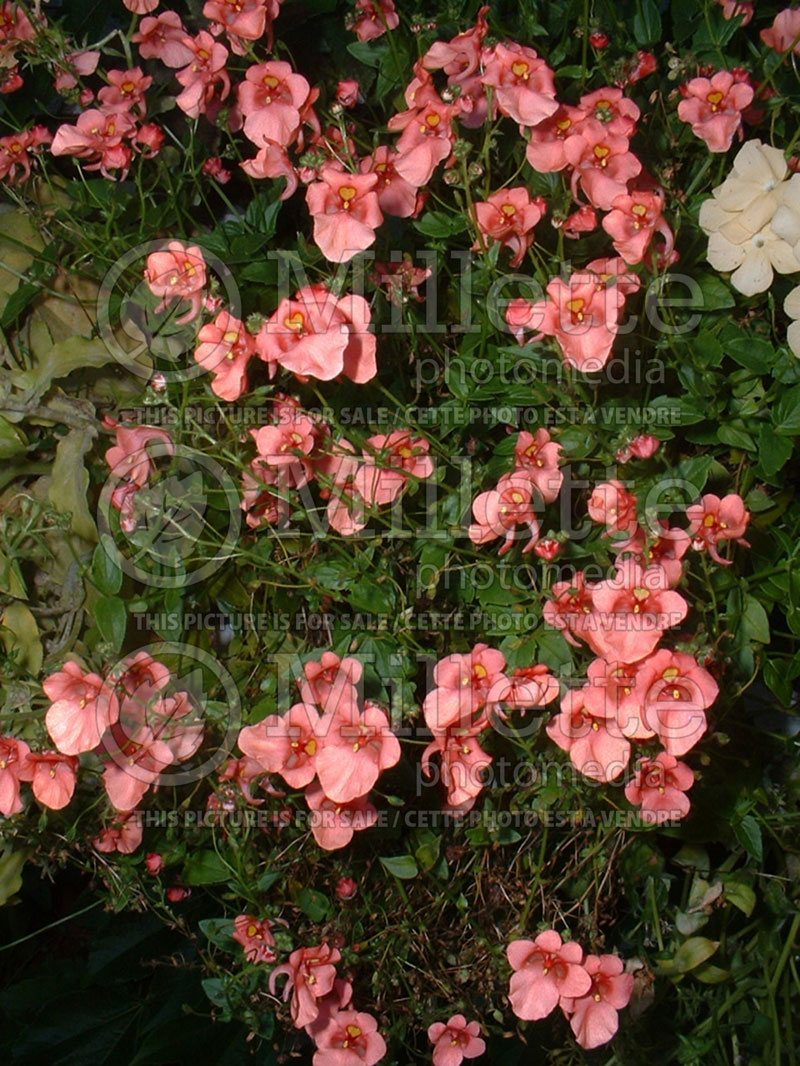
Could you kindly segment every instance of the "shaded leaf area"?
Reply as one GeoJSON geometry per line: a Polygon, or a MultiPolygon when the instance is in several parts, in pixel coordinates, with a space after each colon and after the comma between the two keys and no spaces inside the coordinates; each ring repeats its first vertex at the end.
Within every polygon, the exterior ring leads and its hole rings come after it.
{"type": "Polygon", "coordinates": [[[270,1045],[248,1045],[246,1027],[214,1020],[200,982],[197,957],[186,937],[151,914],[113,914],[96,907],[79,914],[95,900],[88,886],[71,872],[61,873],[52,884],[39,879],[39,871],[27,871],[17,907],[4,908],[0,915],[0,957],[3,977],[0,983],[0,1022],[4,1063],[15,1066],[176,1066],[190,1062],[211,1062],[226,1066],[247,1062],[255,1066],[271,1066],[277,1061],[270,1045]],[[40,929],[39,934],[13,948],[6,946],[40,929]]]}

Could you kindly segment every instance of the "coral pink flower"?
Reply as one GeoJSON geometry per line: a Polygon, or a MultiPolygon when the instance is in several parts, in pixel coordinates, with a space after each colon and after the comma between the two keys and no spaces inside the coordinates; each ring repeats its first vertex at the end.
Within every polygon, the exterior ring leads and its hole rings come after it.
{"type": "Polygon", "coordinates": [[[352,27],[361,42],[373,40],[383,35],[386,31],[395,29],[399,24],[399,20],[393,0],[356,0],[355,8],[357,15],[352,27]]]}
{"type": "Polygon", "coordinates": [[[247,386],[246,367],[255,350],[254,340],[240,320],[233,317],[226,311],[222,311],[213,322],[203,326],[198,333],[199,344],[194,353],[195,361],[214,375],[211,387],[214,394],[225,400],[232,401],[239,398],[247,386]]]}
{"type": "Polygon", "coordinates": [[[646,435],[638,435],[627,445],[617,451],[616,456],[619,463],[627,463],[633,458],[644,460],[652,457],[661,448],[661,441],[654,436],[645,434],[646,435]]]}
{"type": "Polygon", "coordinates": [[[106,748],[112,756],[112,761],[106,764],[103,776],[103,783],[110,800],[119,811],[130,810],[137,805],[151,786],[156,783],[162,771],[174,761],[173,753],[165,742],[159,740],[149,727],[143,726],[132,736],[128,736],[120,729],[118,737],[109,736],[104,742],[106,748]]]}
{"type": "Polygon", "coordinates": [[[651,654],[661,638],[663,631],[680,623],[688,612],[688,604],[681,595],[668,587],[667,577],[662,567],[656,566],[645,569],[632,560],[625,560],[618,565],[617,572],[613,578],[595,585],[592,591],[594,609],[578,633],[598,655],[610,661],[634,663],[651,654]]]}
{"type": "Polygon", "coordinates": [[[275,950],[276,942],[271,927],[270,919],[259,919],[249,914],[237,915],[234,921],[233,939],[243,946],[245,959],[251,963],[263,962],[272,963],[276,961],[277,955],[275,950]]]}
{"type": "Polygon", "coordinates": [[[316,769],[320,784],[326,796],[339,803],[346,803],[364,796],[373,788],[381,772],[392,767],[399,761],[401,753],[399,742],[391,730],[387,716],[379,707],[368,703],[360,714],[354,709],[327,713],[319,728],[324,740],[316,759],[316,769]]]}
{"type": "Polygon", "coordinates": [[[377,809],[363,796],[346,803],[337,802],[326,796],[318,782],[314,782],[306,788],[306,800],[312,813],[311,822],[312,833],[319,847],[327,851],[339,850],[349,844],[355,832],[367,829],[375,825],[378,819],[377,809]]]}
{"type": "Polygon", "coordinates": [[[435,1045],[432,1057],[434,1066],[460,1066],[463,1059],[478,1058],[486,1052],[486,1043],[480,1036],[480,1024],[476,1021],[467,1022],[465,1015],[457,1014],[451,1017],[447,1023],[435,1022],[428,1029],[428,1038],[435,1045]]]}
{"type": "Polygon", "coordinates": [[[232,174],[223,164],[221,157],[217,156],[212,156],[205,161],[202,168],[202,172],[215,180],[220,184],[226,184],[231,180],[232,174]]]}
{"type": "Polygon", "coordinates": [[[176,97],[176,105],[193,119],[207,113],[213,119],[222,101],[229,95],[231,87],[230,79],[225,67],[229,51],[206,31],[201,31],[195,38],[185,37],[183,41],[193,53],[192,61],[175,75],[184,90],[176,97]]]}
{"type": "Polygon", "coordinates": [[[336,975],[335,965],[342,958],[339,951],[325,943],[315,947],[300,948],[290,954],[288,962],[274,969],[270,975],[269,986],[271,994],[275,995],[278,976],[287,975],[288,979],[283,992],[284,1001],[291,997],[290,1007],[293,1023],[298,1028],[302,1028],[314,1021],[319,1011],[317,1000],[327,995],[333,988],[336,975]]]}
{"type": "Polygon", "coordinates": [[[455,112],[454,107],[443,102],[435,94],[424,105],[393,116],[388,124],[390,130],[403,130],[397,144],[397,154],[393,163],[395,171],[413,187],[420,188],[429,182],[436,167],[450,155],[454,141],[452,122],[455,112]]]}
{"type": "Polygon", "coordinates": [[[656,233],[660,233],[665,241],[660,254],[670,256],[674,246],[674,236],[663,215],[663,198],[659,193],[634,190],[630,195],[624,194],[614,199],[611,212],[602,220],[603,229],[612,237],[615,251],[629,264],[636,264],[643,260],[656,233]]]}
{"type": "Polygon", "coordinates": [[[354,79],[346,79],[340,81],[337,86],[336,95],[336,99],[338,103],[347,108],[355,107],[358,102],[360,90],[359,82],[354,79]]]}
{"type": "Polygon", "coordinates": [[[272,49],[272,23],[279,13],[281,0],[206,0],[202,13],[212,24],[212,30],[215,34],[224,30],[230,41],[233,51],[239,55],[245,55],[250,42],[258,41],[267,33],[266,48],[272,49]]]}
{"type": "Polygon", "coordinates": [[[407,252],[401,261],[375,262],[375,271],[370,277],[371,282],[384,290],[392,304],[401,307],[411,301],[424,302],[425,296],[419,293],[419,287],[432,275],[432,268],[415,267],[411,258],[407,252]]]}
{"type": "Polygon", "coordinates": [[[587,682],[581,691],[587,713],[596,718],[614,719],[624,735],[629,738],[644,739],[651,737],[654,733],[644,722],[644,703],[647,690],[653,676],[646,671],[647,660],[636,664],[628,664],[597,658],[587,668],[587,682]]]}
{"type": "Polygon", "coordinates": [[[347,877],[342,877],[337,883],[335,889],[335,893],[338,899],[342,901],[348,901],[354,898],[358,893],[358,884],[353,878],[347,877]]]}
{"type": "Polygon", "coordinates": [[[137,148],[151,158],[158,154],[163,144],[165,137],[163,129],[155,123],[148,123],[140,126],[137,131],[134,138],[134,143],[137,148]]]}
{"type": "Polygon", "coordinates": [[[608,954],[600,956],[589,955],[584,959],[583,966],[593,982],[589,993],[578,999],[563,999],[561,1003],[562,1010],[569,1017],[572,1030],[579,1044],[586,1049],[592,1049],[608,1042],[615,1036],[619,1026],[618,1011],[628,1005],[634,988],[634,976],[623,972],[624,964],[618,956],[608,954]]]}
{"type": "Polygon", "coordinates": [[[86,165],[86,170],[100,170],[103,176],[112,179],[111,170],[120,170],[122,180],[126,175],[132,159],[131,150],[122,143],[135,132],[135,122],[132,116],[126,113],[115,113],[107,114],[99,110],[90,109],[78,116],[75,126],[64,124],[60,126],[54,135],[50,150],[54,156],[70,155],[93,161],[86,165]]]}
{"type": "Polygon", "coordinates": [[[20,788],[20,781],[31,781],[34,773],[29,746],[24,742],[15,738],[0,736],[0,814],[9,817],[23,810],[20,788]]]}
{"type": "Polygon", "coordinates": [[[306,78],[294,71],[289,63],[282,61],[269,61],[262,64],[250,66],[237,90],[239,109],[245,117],[244,126],[245,135],[260,148],[270,141],[287,148],[296,138],[302,122],[301,113],[309,98],[310,86],[306,78]]]}
{"type": "Polygon", "coordinates": [[[486,705],[489,693],[495,683],[505,670],[506,662],[503,653],[479,642],[468,654],[450,654],[437,663],[433,672],[434,687],[425,698],[423,707],[426,724],[436,736],[453,726],[471,728],[473,717],[481,712],[486,705]]]}
{"type": "Polygon", "coordinates": [[[598,277],[591,271],[571,275],[568,283],[558,276],[547,284],[548,299],[531,304],[526,301],[514,301],[509,306],[506,317],[512,330],[521,342],[525,330],[537,330],[543,335],[555,337],[567,362],[584,373],[598,372],[608,360],[618,329],[620,310],[624,304],[624,296],[619,286],[605,286],[598,283],[598,277]]]}
{"type": "Polygon", "coordinates": [[[321,172],[321,180],[308,186],[306,197],[309,210],[314,220],[314,240],[327,259],[336,262],[347,262],[358,252],[370,247],[375,242],[375,230],[384,221],[375,189],[378,182],[378,175],[374,173],[355,175],[328,164],[321,172]]]}
{"type": "Polygon", "coordinates": [[[695,78],[680,88],[685,98],[678,104],[678,114],[681,120],[690,124],[694,134],[705,142],[711,152],[726,152],[730,147],[735,133],[741,128],[742,112],[753,102],[754,90],[750,84],[736,81],[733,74],[727,71],[719,71],[710,78],[695,78]]]}
{"type": "Polygon", "coordinates": [[[601,715],[595,715],[585,704],[585,689],[576,689],[568,692],[562,701],[561,712],[547,723],[546,730],[552,741],[569,754],[571,762],[583,774],[591,779],[606,782],[613,780],[623,772],[629,761],[631,746],[614,719],[601,715]]]}
{"type": "Polygon", "coordinates": [[[145,859],[145,866],[149,874],[153,876],[158,876],[162,873],[166,866],[163,857],[160,853],[148,853],[145,859]]]}
{"type": "Polygon", "coordinates": [[[139,15],[145,15],[155,10],[161,0],[123,0],[124,6],[130,11],[139,15]]]}
{"type": "Polygon", "coordinates": [[[148,257],[144,275],[146,283],[154,295],[162,299],[155,311],[160,313],[175,300],[189,300],[190,308],[181,319],[176,320],[177,324],[182,324],[197,316],[202,307],[203,291],[207,282],[207,272],[202,250],[197,246],[186,246],[178,241],[169,241],[165,249],[151,253],[148,257]]]}
{"type": "Polygon", "coordinates": [[[378,1031],[377,1021],[371,1015],[351,1010],[340,1010],[333,1014],[326,1028],[316,1036],[317,1049],[313,1057],[313,1066],[374,1066],[384,1058],[387,1050],[385,1041],[378,1031]]]}
{"type": "Polygon", "coordinates": [[[712,493],[703,496],[699,504],[690,505],[686,512],[691,524],[688,532],[692,539],[692,546],[697,550],[707,550],[714,560],[723,565],[731,565],[731,560],[725,560],[719,554],[717,548],[721,542],[733,540],[747,547],[749,543],[743,537],[750,519],[750,512],[746,509],[743,499],[737,494],[730,494],[721,499],[712,493]]]}
{"type": "Polygon", "coordinates": [[[117,814],[117,819],[112,825],[104,828],[98,837],[91,842],[97,851],[104,853],[117,852],[121,854],[133,854],[141,844],[143,835],[141,818],[139,811],[130,811],[117,814]]]}
{"type": "Polygon", "coordinates": [[[556,559],[563,552],[563,543],[553,537],[548,537],[540,540],[534,548],[534,553],[541,558],[550,562],[556,559]]]}
{"type": "Polygon", "coordinates": [[[496,488],[478,495],[472,505],[475,522],[469,526],[469,539],[476,544],[485,544],[503,536],[504,541],[497,554],[503,555],[511,550],[519,536],[516,526],[521,525],[531,538],[523,549],[523,554],[533,549],[539,537],[540,528],[536,515],[536,505],[534,485],[525,473],[514,473],[504,476],[497,484],[496,488]]]}
{"type": "Polygon", "coordinates": [[[365,442],[369,450],[364,453],[368,457],[370,497],[368,501],[380,504],[390,503],[402,493],[410,478],[423,479],[431,477],[434,471],[433,461],[429,454],[431,444],[422,437],[414,437],[410,430],[395,430],[388,434],[369,437],[365,442]]]}
{"type": "Polygon", "coordinates": [[[664,570],[667,584],[674,588],[682,578],[683,568],[681,561],[690,547],[691,540],[687,531],[677,528],[669,528],[665,521],[660,521],[655,530],[651,529],[649,538],[641,528],[631,540],[623,545],[622,550],[634,556],[644,565],[660,566],[664,570]]]}
{"type": "Polygon", "coordinates": [[[508,45],[498,44],[484,56],[484,67],[483,84],[493,89],[493,99],[501,113],[511,118],[520,125],[526,127],[534,126],[553,115],[558,110],[553,72],[533,49],[509,41],[508,45]]]}
{"type": "Polygon", "coordinates": [[[651,53],[642,50],[638,50],[635,59],[635,63],[631,62],[623,76],[622,80],[617,82],[618,85],[631,86],[653,73],[657,70],[658,64],[655,56],[651,53]]]}
{"type": "Polygon", "coordinates": [[[141,59],[156,58],[172,69],[184,67],[194,60],[194,50],[190,47],[191,39],[187,34],[179,15],[173,11],[166,11],[156,17],[148,17],[143,19],[132,39],[138,46],[141,59]]]}
{"type": "Polygon", "coordinates": [[[719,691],[716,681],[691,655],[662,649],[641,664],[640,685],[645,689],[643,723],[648,735],[656,734],[668,754],[678,756],[685,754],[697,743],[706,731],[707,723],[705,712],[717,699],[719,691]]]}
{"type": "Polygon", "coordinates": [[[274,362],[304,378],[309,376],[330,381],[341,373],[358,383],[369,381],[377,373],[375,336],[368,331],[371,318],[369,306],[362,296],[350,295],[337,299],[323,284],[300,289],[293,300],[283,299],[276,311],[261,329],[256,339],[258,355],[267,362],[274,362]]]}
{"type": "Polygon", "coordinates": [[[285,715],[271,715],[255,725],[245,727],[239,732],[238,745],[246,755],[256,760],[263,769],[271,773],[279,773],[292,788],[301,788],[309,784],[316,775],[316,761],[322,736],[318,709],[306,702],[294,705],[285,715]]]}
{"type": "Polygon", "coordinates": [[[291,410],[282,417],[277,425],[270,425],[251,431],[260,459],[268,466],[280,469],[289,483],[296,487],[301,487],[308,483],[312,475],[312,467],[309,458],[317,442],[317,428],[312,419],[296,410],[291,410]]]}
{"type": "Polygon", "coordinates": [[[262,460],[256,458],[242,474],[242,497],[241,508],[245,513],[248,528],[257,529],[264,525],[281,526],[289,515],[290,508],[286,495],[288,486],[281,484],[282,479],[278,470],[267,467],[262,460]]]}
{"type": "Polygon", "coordinates": [[[432,777],[431,758],[438,753],[441,757],[440,779],[447,791],[447,805],[449,809],[462,811],[470,808],[484,787],[484,773],[492,763],[492,758],[481,747],[475,730],[448,729],[432,741],[423,751],[421,763],[422,772],[428,778],[432,777]]]}
{"type": "Polygon", "coordinates": [[[358,697],[358,686],[362,678],[363,669],[361,661],[351,657],[340,658],[335,652],[327,651],[321,655],[320,660],[307,662],[304,667],[304,676],[298,680],[302,700],[308,703],[317,705],[322,711],[349,714],[355,707],[358,697]]]}
{"type": "Polygon", "coordinates": [[[800,8],[794,7],[784,9],[777,14],[771,27],[761,31],[760,36],[762,41],[769,47],[782,54],[786,52],[791,48],[796,54],[800,54],[800,8]]]}
{"type": "Polygon", "coordinates": [[[515,474],[523,474],[531,480],[546,503],[552,502],[557,498],[563,483],[563,475],[559,469],[559,463],[562,446],[552,440],[548,431],[541,427],[534,435],[527,431],[520,432],[515,449],[515,474]]]}
{"type": "MultiPolygon", "coordinates": [[[[546,202],[540,197],[532,199],[525,188],[515,187],[490,195],[487,201],[474,204],[478,228],[482,235],[510,249],[513,254],[508,265],[515,267],[520,265],[534,238],[534,229],[546,210],[546,202]]],[[[481,242],[477,241],[472,250],[481,249],[481,242]]]]}
{"type": "Polygon", "coordinates": [[[622,135],[629,138],[634,135],[641,113],[639,108],[630,98],[626,97],[621,89],[607,86],[581,97],[579,106],[586,116],[592,118],[605,126],[609,133],[622,135]]]}
{"type": "Polygon", "coordinates": [[[586,583],[584,572],[580,571],[575,574],[574,581],[555,582],[552,588],[554,598],[543,605],[543,616],[546,624],[562,632],[566,640],[574,646],[579,646],[575,636],[581,632],[585,624],[585,618],[593,612],[592,590],[596,586],[586,583]]]}
{"type": "Polygon", "coordinates": [[[634,806],[640,806],[642,821],[653,824],[661,824],[666,821],[684,818],[688,813],[692,804],[685,794],[694,784],[694,774],[690,767],[664,751],[654,758],[643,758],[638,761],[635,777],[625,788],[626,799],[634,806]]]}
{"type": "Polygon", "coordinates": [[[160,454],[174,455],[174,444],[168,432],[154,427],[145,425],[130,427],[115,425],[116,444],[106,451],[105,460],[116,478],[123,478],[138,488],[146,485],[155,468],[153,460],[147,449],[151,441],[159,442],[156,449],[160,454]]]}
{"type": "Polygon", "coordinates": [[[281,201],[291,197],[297,189],[299,182],[298,174],[291,162],[285,148],[276,142],[272,141],[267,141],[254,158],[242,161],[239,165],[250,176],[257,179],[271,178],[276,179],[282,177],[286,178],[286,186],[280,197],[281,201]]]}
{"type": "Polygon", "coordinates": [[[78,83],[77,76],[87,76],[95,72],[101,53],[95,50],[84,50],[71,53],[66,57],[65,68],[58,67],[59,72],[55,80],[55,87],[58,92],[74,88],[78,83]]]}
{"type": "MultiPolygon", "coordinates": [[[[723,7],[723,15],[726,20],[730,20],[734,18],[741,17],[741,26],[747,25],[752,19],[754,15],[754,3],[744,2],[740,0],[716,0],[723,7]]],[[[769,33],[768,29],[761,32],[762,39],[767,43],[764,37],[764,33],[769,33]]],[[[800,33],[800,24],[798,27],[798,33],[800,33]]]]}
{"type": "Polygon", "coordinates": [[[77,757],[66,755],[53,751],[29,754],[28,765],[32,772],[32,787],[35,798],[44,806],[54,810],[60,810],[67,806],[72,798],[76,786],[79,763],[77,757]]]}
{"type": "Polygon", "coordinates": [[[561,997],[578,998],[588,993],[592,984],[590,976],[582,967],[583,951],[579,944],[573,942],[563,943],[559,934],[552,929],[542,933],[533,940],[525,939],[513,941],[507,946],[507,958],[514,971],[510,984],[509,998],[515,1015],[524,1020],[536,1020],[546,1017],[557,1005],[561,997]]]}
{"type": "Polygon", "coordinates": [[[595,487],[588,503],[588,513],[594,521],[606,525],[608,533],[626,533],[633,536],[638,527],[637,506],[638,502],[637,497],[629,492],[619,480],[613,480],[595,487]]]}
{"type": "Polygon", "coordinates": [[[97,92],[101,110],[107,113],[137,111],[142,119],[146,113],[145,92],[152,84],[153,78],[144,74],[139,66],[128,70],[112,70],[107,73],[109,84],[97,92]]]}
{"type": "Polygon", "coordinates": [[[520,710],[524,713],[531,708],[542,707],[559,697],[559,684],[546,665],[536,664],[530,667],[518,668],[509,677],[503,674],[498,677],[487,697],[487,704],[491,707],[490,721],[494,726],[497,717],[506,719],[508,710],[520,710]]]}
{"type": "Polygon", "coordinates": [[[592,119],[585,119],[578,132],[564,143],[564,152],[568,162],[575,168],[572,175],[573,194],[577,200],[577,189],[579,184],[592,205],[601,210],[610,210],[615,198],[627,192],[627,182],[638,175],[642,168],[641,162],[629,150],[629,139],[623,135],[611,133],[602,123],[592,119]]]}
{"type": "Polygon", "coordinates": [[[72,661],[67,661],[61,670],[51,675],[43,681],[42,686],[47,696],[52,702],[45,719],[47,729],[57,749],[65,755],[76,755],[92,750],[97,747],[104,732],[117,718],[119,709],[117,697],[99,675],[91,673],[85,674],[79,665],[72,661]]]}
{"type": "Polygon", "coordinates": [[[387,146],[379,146],[374,153],[363,158],[359,165],[361,173],[377,173],[378,181],[374,188],[381,211],[389,215],[406,218],[414,216],[416,209],[417,187],[409,183],[396,172],[394,164],[399,154],[387,146]]]}
{"type": "Polygon", "coordinates": [[[35,126],[28,130],[0,138],[0,181],[6,181],[10,186],[29,178],[33,156],[38,155],[42,145],[52,142],[52,135],[44,126],[35,126]]]}
{"type": "Polygon", "coordinates": [[[598,224],[598,218],[595,209],[590,205],[583,205],[565,219],[561,227],[565,236],[570,239],[579,239],[582,234],[596,231],[598,224]]]}
{"type": "Polygon", "coordinates": [[[565,152],[565,146],[567,139],[579,131],[581,123],[586,119],[585,112],[581,109],[561,104],[552,115],[528,131],[528,142],[526,150],[526,158],[533,169],[541,173],[546,173],[560,171],[570,164],[565,152]]]}

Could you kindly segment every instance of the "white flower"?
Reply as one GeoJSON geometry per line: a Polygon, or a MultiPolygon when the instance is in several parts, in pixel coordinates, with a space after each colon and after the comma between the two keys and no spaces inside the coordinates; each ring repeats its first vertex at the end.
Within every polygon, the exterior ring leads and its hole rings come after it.
{"type": "Polygon", "coordinates": [[[783,153],[778,149],[752,139],[743,146],[734,159],[732,172],[701,207],[699,218],[700,226],[709,237],[707,260],[718,271],[732,271],[731,284],[744,295],[751,296],[764,291],[771,285],[775,271],[782,274],[800,271],[800,183],[798,174],[787,182],[788,168],[783,153]]]}
{"type": "Polygon", "coordinates": [[[768,224],[742,243],[735,244],[719,233],[713,233],[709,240],[707,259],[715,269],[725,272],[732,271],[731,284],[744,295],[751,296],[766,291],[773,282],[774,271],[783,274],[800,271],[800,262],[795,255],[791,245],[776,235],[768,224]]]}
{"type": "Polygon", "coordinates": [[[788,294],[784,302],[783,308],[788,317],[794,320],[788,328],[787,333],[787,341],[794,355],[800,358],[800,286],[797,286],[788,294]]]}

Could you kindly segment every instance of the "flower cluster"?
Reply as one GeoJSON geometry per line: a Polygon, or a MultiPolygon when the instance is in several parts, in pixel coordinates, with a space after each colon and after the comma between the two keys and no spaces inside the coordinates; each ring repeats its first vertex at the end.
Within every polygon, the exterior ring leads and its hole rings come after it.
{"type": "Polygon", "coordinates": [[[341,658],[332,652],[325,652],[320,660],[307,663],[300,684],[301,702],[296,704],[284,715],[270,715],[257,724],[243,728],[238,741],[241,751],[258,766],[262,773],[279,774],[291,788],[305,788],[305,800],[316,816],[311,825],[318,845],[327,851],[347,846],[356,830],[368,828],[376,821],[377,812],[367,797],[382,773],[400,760],[399,742],[391,729],[385,711],[369,701],[359,707],[358,685],[362,675],[362,664],[354,658],[341,658]]]}
{"type": "Polygon", "coordinates": [[[327,519],[331,527],[346,537],[365,529],[371,508],[390,504],[399,499],[413,481],[430,477],[434,469],[427,439],[413,436],[409,430],[401,429],[367,438],[365,451],[359,454],[353,444],[343,436],[334,440],[329,427],[320,419],[307,416],[297,402],[288,397],[279,396],[273,401],[274,419],[272,424],[250,431],[258,453],[243,476],[243,503],[247,524],[254,529],[266,525],[278,526],[288,518],[291,492],[305,488],[315,478],[321,485],[320,493],[327,501],[327,519]]]}
{"type": "Polygon", "coordinates": [[[169,766],[187,761],[198,751],[204,736],[203,718],[187,691],[167,689],[172,677],[168,668],[143,651],[130,656],[106,677],[85,672],[76,661],[67,661],[62,669],[47,677],[42,686],[51,704],[46,714],[45,724],[58,753],[48,753],[54,782],[60,773],[67,803],[72,793],[78,756],[92,752],[101,760],[103,786],[113,807],[124,814],[134,811],[151,788],[157,787],[162,774],[169,766]],[[67,779],[71,774],[73,786],[66,790],[67,779]]]}
{"type": "Polygon", "coordinates": [[[539,1020],[548,1016],[556,1007],[560,1007],[567,1019],[579,1044],[588,1050],[612,1040],[618,1029],[618,1012],[630,1002],[634,981],[633,974],[625,973],[622,959],[615,955],[585,955],[581,945],[574,941],[563,942],[559,933],[552,929],[540,933],[534,940],[524,939],[512,941],[507,947],[507,958],[514,972],[511,979],[509,996],[514,1013],[523,1020],[539,1020]]]}

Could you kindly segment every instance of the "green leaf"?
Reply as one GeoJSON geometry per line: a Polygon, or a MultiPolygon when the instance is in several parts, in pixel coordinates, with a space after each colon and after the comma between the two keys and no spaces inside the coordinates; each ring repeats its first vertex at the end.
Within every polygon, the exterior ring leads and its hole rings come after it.
{"type": "Polygon", "coordinates": [[[364,42],[359,41],[348,44],[347,51],[359,61],[371,67],[378,69],[383,65],[389,52],[389,46],[383,42],[377,44],[370,42],[364,42]]]}
{"type": "Polygon", "coordinates": [[[320,922],[329,916],[332,910],[331,902],[325,894],[305,886],[297,894],[295,898],[296,905],[314,922],[320,922]]]}
{"type": "Polygon", "coordinates": [[[777,432],[781,434],[791,436],[800,434],[800,386],[796,386],[781,393],[777,403],[772,410],[773,423],[777,432]]]}
{"type": "Polygon", "coordinates": [[[756,903],[756,896],[754,891],[750,886],[737,881],[733,881],[725,884],[724,889],[725,899],[748,917],[752,914],[756,903]]]}
{"type": "Polygon", "coordinates": [[[60,513],[71,515],[71,531],[77,536],[89,542],[96,542],[98,538],[95,521],[88,504],[89,475],[84,464],[84,457],[90,450],[97,431],[71,429],[57,444],[55,461],[52,469],[48,491],[48,499],[52,507],[60,513]]]}
{"type": "Polygon", "coordinates": [[[21,602],[15,601],[6,607],[0,620],[0,627],[2,627],[2,641],[8,654],[15,654],[17,663],[28,670],[35,677],[41,669],[43,660],[43,648],[36,620],[27,606],[21,602]]]}
{"type": "Polygon", "coordinates": [[[763,846],[760,826],[755,816],[747,814],[733,825],[734,833],[738,842],[746,849],[748,853],[759,864],[763,858],[763,846]]]}
{"type": "Polygon", "coordinates": [[[636,43],[642,46],[652,44],[660,40],[662,30],[659,9],[655,0],[641,0],[639,10],[633,20],[633,31],[636,43]]]}
{"type": "Polygon", "coordinates": [[[433,238],[445,238],[463,232],[467,227],[468,223],[466,217],[462,214],[452,214],[444,212],[427,211],[414,225],[415,229],[423,235],[433,238]]]}
{"type": "Polygon", "coordinates": [[[718,432],[718,438],[720,442],[734,448],[754,452],[756,449],[755,441],[751,434],[741,427],[730,423],[720,425],[718,432]]]}
{"type": "Polygon", "coordinates": [[[746,595],[742,617],[742,627],[749,638],[763,644],[768,644],[770,640],[770,631],[767,613],[760,601],[751,595],[746,595]]]}
{"type": "Polygon", "coordinates": [[[218,1007],[223,1008],[228,1005],[227,995],[222,981],[217,978],[208,978],[201,981],[202,988],[211,1003],[218,1007]]]}
{"type": "Polygon", "coordinates": [[[0,855],[0,906],[4,905],[22,888],[22,877],[21,872],[28,854],[22,850],[14,852],[7,850],[0,855]]]}
{"type": "Polygon", "coordinates": [[[115,595],[121,588],[123,577],[122,571],[117,567],[109,553],[101,543],[95,549],[90,569],[90,577],[93,583],[101,593],[111,596],[115,595]]]}
{"type": "Polygon", "coordinates": [[[735,300],[730,288],[716,275],[704,274],[697,279],[701,292],[702,299],[698,307],[705,311],[712,311],[730,308],[735,306],[735,300]]]}
{"type": "Polygon", "coordinates": [[[793,451],[793,443],[785,437],[778,436],[772,427],[762,425],[759,430],[758,445],[759,464],[764,474],[769,478],[781,470],[787,461],[791,458],[793,451]]]}
{"type": "Polygon", "coordinates": [[[757,373],[762,374],[766,373],[774,363],[775,351],[772,345],[763,338],[747,334],[739,333],[735,336],[726,336],[724,340],[725,353],[742,366],[757,373]]]}
{"type": "Polygon", "coordinates": [[[14,324],[19,315],[23,313],[40,291],[39,286],[28,282],[22,282],[16,290],[8,299],[0,317],[0,329],[6,331],[14,324]]]}
{"type": "Polygon", "coordinates": [[[188,885],[194,886],[220,883],[228,880],[231,874],[230,870],[217,853],[211,850],[200,850],[190,855],[185,862],[183,873],[183,880],[188,885]]]}
{"type": "Polygon", "coordinates": [[[697,968],[715,953],[719,943],[703,937],[691,937],[682,944],[673,958],[659,963],[657,969],[660,974],[667,975],[683,974],[697,968]]]}
{"type": "Polygon", "coordinates": [[[411,855],[400,855],[402,856],[384,857],[380,857],[380,862],[389,873],[401,880],[409,880],[418,876],[419,871],[416,863],[414,859],[411,855]]]}
{"type": "Polygon", "coordinates": [[[238,943],[232,938],[235,927],[233,920],[216,917],[202,920],[198,923],[201,930],[210,942],[230,953],[234,953],[238,948],[238,943]]]}
{"type": "Polygon", "coordinates": [[[115,652],[119,652],[125,639],[127,628],[127,611],[125,603],[122,599],[116,596],[103,596],[97,600],[94,610],[95,622],[102,638],[112,646],[115,652]]]}

